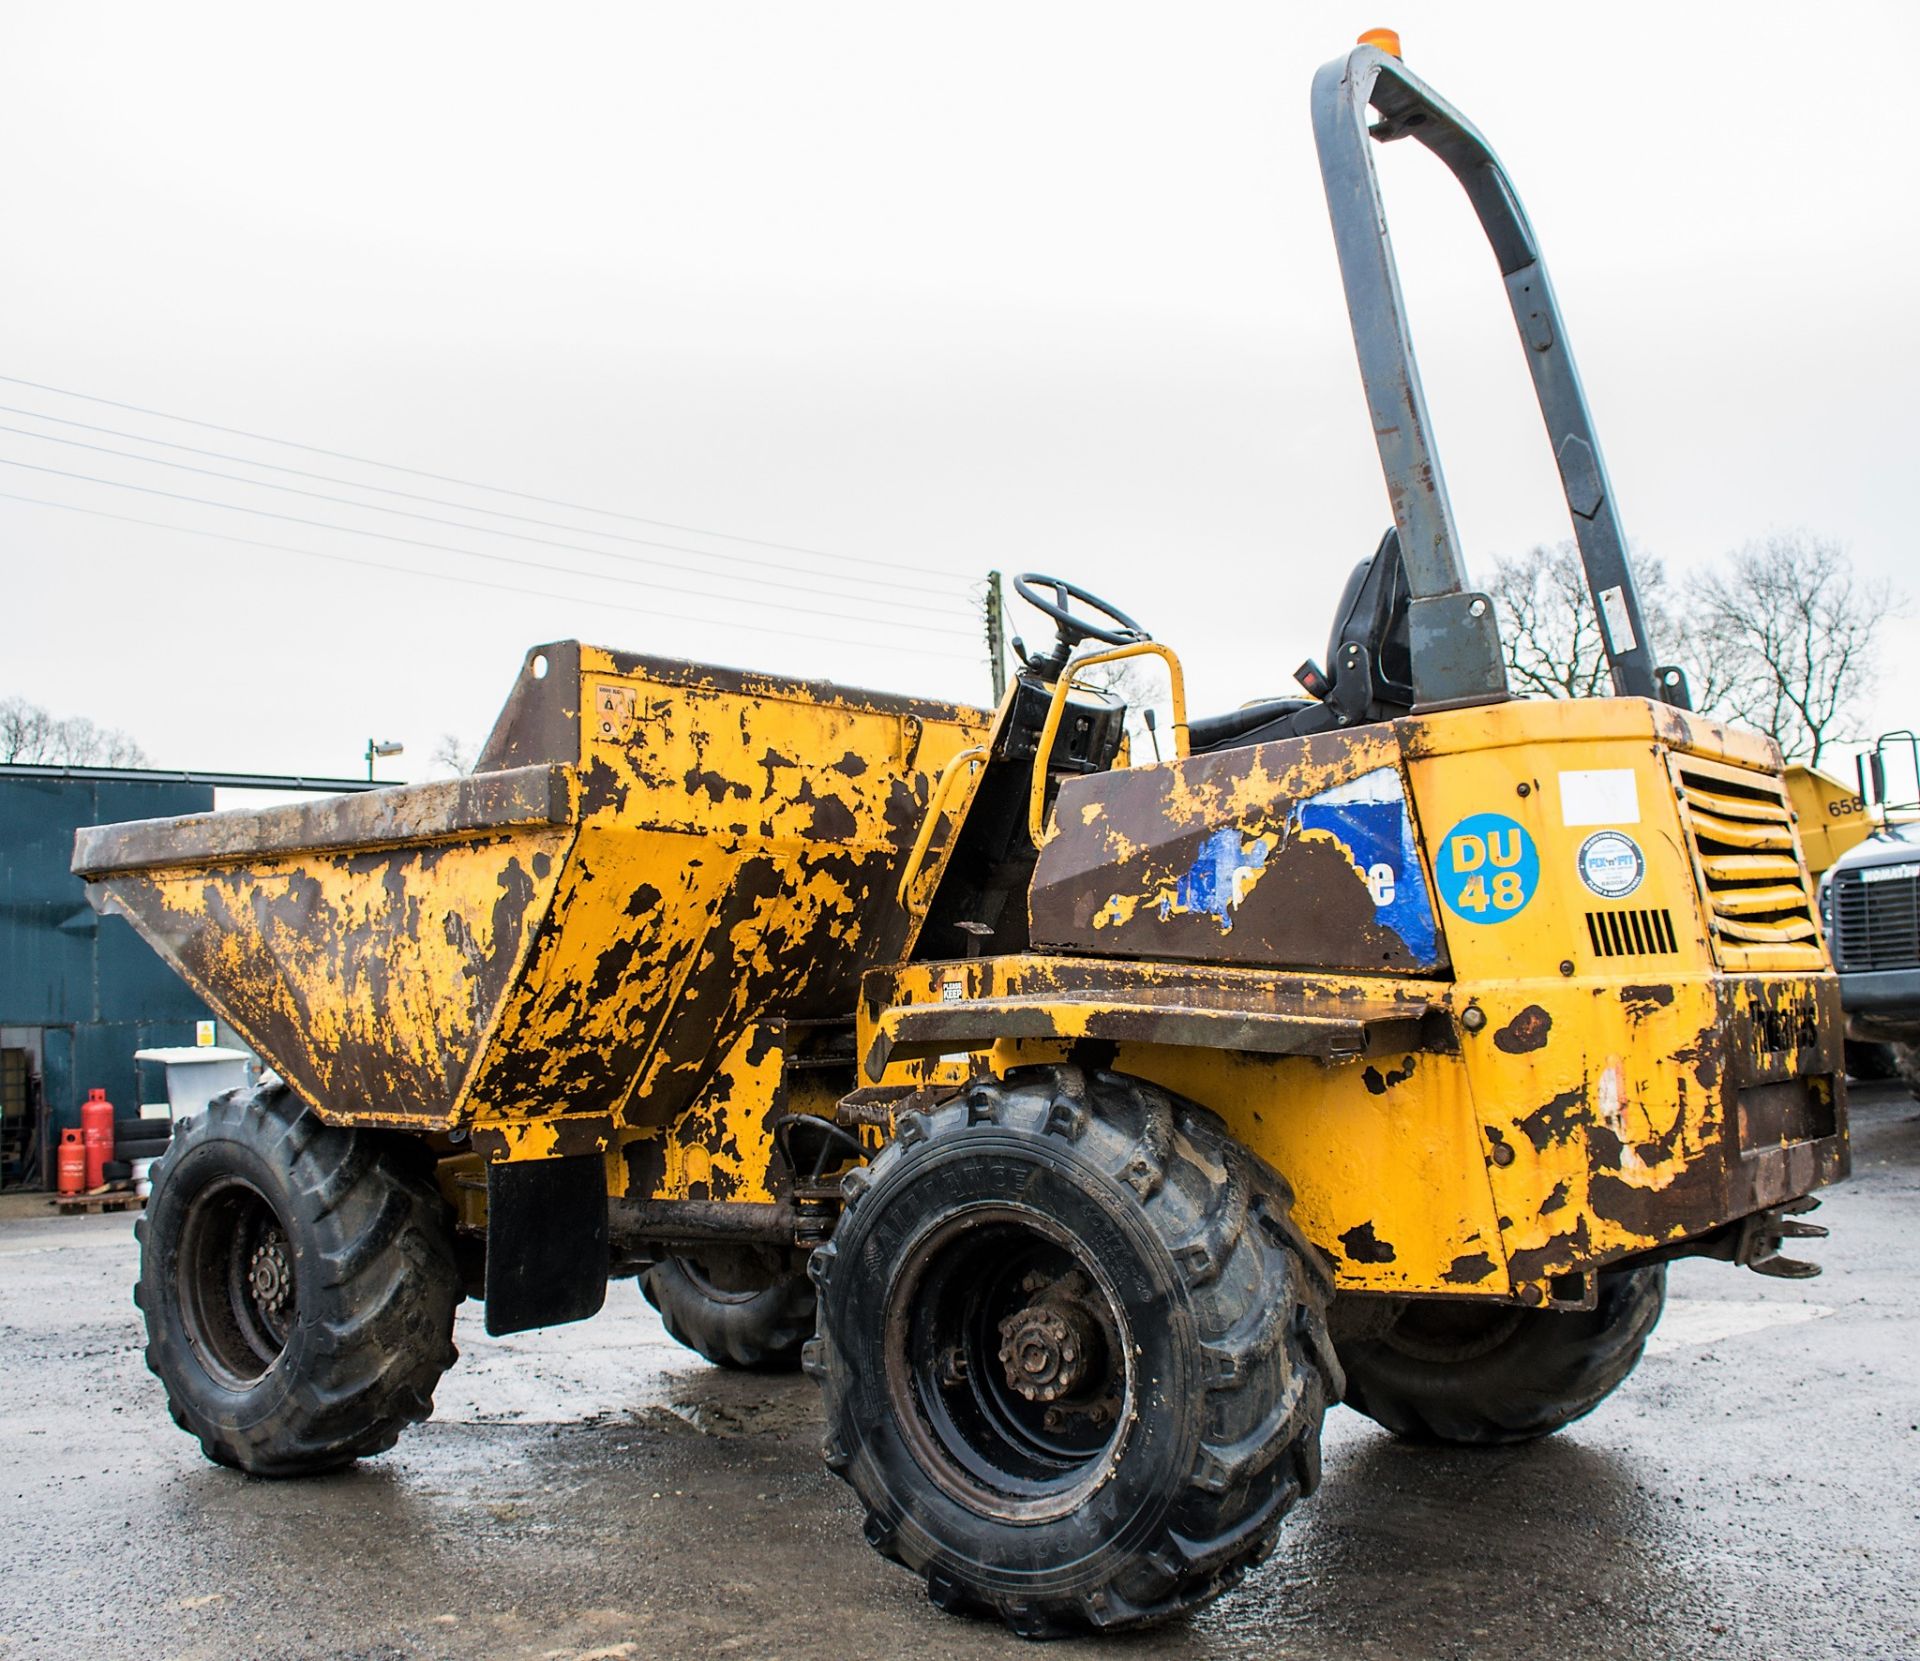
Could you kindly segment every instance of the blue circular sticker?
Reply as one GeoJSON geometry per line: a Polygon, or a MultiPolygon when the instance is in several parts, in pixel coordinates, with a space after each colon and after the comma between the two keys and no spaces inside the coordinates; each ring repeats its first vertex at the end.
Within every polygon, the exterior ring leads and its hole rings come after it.
{"type": "Polygon", "coordinates": [[[1481,813],[1459,821],[1443,838],[1434,862],[1436,883],[1447,908],[1470,922],[1500,923],[1524,910],[1537,889],[1541,870],[1537,849],[1528,831],[1514,819],[1498,813],[1481,813]]]}

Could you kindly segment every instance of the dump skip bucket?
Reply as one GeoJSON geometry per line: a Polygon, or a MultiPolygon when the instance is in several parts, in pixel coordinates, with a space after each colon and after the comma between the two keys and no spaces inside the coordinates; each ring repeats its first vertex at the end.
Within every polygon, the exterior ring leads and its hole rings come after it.
{"type": "Polygon", "coordinates": [[[494,769],[461,779],[281,806],[81,830],[74,861],[98,909],[121,914],[313,1105],[335,1120],[421,1129],[540,1119],[636,1126],[664,1124],[693,1099],[748,1028],[770,1020],[851,1020],[860,972],[905,935],[893,888],[929,795],[929,773],[985,730],[984,712],[616,654],[566,643],[534,651],[482,759],[494,769]]]}

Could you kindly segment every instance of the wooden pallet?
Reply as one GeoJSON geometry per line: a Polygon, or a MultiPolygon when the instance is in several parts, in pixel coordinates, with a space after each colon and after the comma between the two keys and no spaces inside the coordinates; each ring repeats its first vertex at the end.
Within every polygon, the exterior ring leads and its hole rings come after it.
{"type": "Polygon", "coordinates": [[[76,1195],[54,1195],[49,1200],[50,1207],[59,1215],[96,1215],[144,1208],[145,1198],[128,1188],[76,1195]]]}

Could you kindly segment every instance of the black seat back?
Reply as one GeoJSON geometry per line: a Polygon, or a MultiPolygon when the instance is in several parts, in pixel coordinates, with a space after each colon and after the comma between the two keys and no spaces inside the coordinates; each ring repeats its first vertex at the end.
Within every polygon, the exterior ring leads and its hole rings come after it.
{"type": "Polygon", "coordinates": [[[1333,728],[1387,720],[1410,713],[1413,703],[1409,617],[1411,595],[1396,529],[1389,528],[1374,553],[1356,564],[1341,594],[1329,643],[1324,697],[1316,702],[1288,699],[1271,700],[1220,716],[1193,720],[1189,726],[1190,750],[1196,753],[1270,741],[1333,728]]]}
{"type": "Polygon", "coordinates": [[[1336,687],[1353,647],[1363,653],[1372,685],[1364,720],[1381,720],[1408,713],[1414,701],[1408,616],[1411,595],[1396,528],[1388,528],[1374,554],[1356,566],[1346,585],[1329,645],[1329,663],[1336,687]]]}

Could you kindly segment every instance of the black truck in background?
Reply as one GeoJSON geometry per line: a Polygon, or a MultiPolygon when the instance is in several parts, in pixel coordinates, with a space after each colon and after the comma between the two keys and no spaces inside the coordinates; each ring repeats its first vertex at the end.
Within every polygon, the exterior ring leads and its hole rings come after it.
{"type": "Polygon", "coordinates": [[[1847,1018],[1849,1070],[1862,1077],[1900,1077],[1920,1097],[1920,741],[1911,730],[1883,735],[1859,760],[1860,803],[1875,823],[1870,834],[1835,860],[1821,879],[1820,906],[1847,1018]],[[1889,772],[1897,779],[1890,793],[1889,772]]]}

